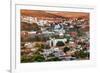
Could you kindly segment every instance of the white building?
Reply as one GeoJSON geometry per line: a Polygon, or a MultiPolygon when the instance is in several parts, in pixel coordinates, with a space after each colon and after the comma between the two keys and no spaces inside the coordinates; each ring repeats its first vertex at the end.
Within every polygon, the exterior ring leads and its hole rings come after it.
{"type": "Polygon", "coordinates": [[[51,47],[54,46],[56,46],[57,42],[60,41],[64,42],[64,43],[68,40],[66,39],[56,39],[54,38],[48,41],[48,42],[51,47]]]}
{"type": "Polygon", "coordinates": [[[22,22],[26,22],[31,24],[35,22],[37,22],[37,18],[36,17],[26,16],[21,16],[21,20],[22,22]]]}

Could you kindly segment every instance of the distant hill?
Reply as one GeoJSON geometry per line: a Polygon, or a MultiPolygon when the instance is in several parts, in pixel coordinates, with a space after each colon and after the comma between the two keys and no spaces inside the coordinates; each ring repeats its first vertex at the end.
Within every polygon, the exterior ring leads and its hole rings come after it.
{"type": "Polygon", "coordinates": [[[37,10],[21,10],[21,15],[31,16],[36,17],[42,17],[55,18],[64,18],[64,17],[53,14],[49,13],[45,11],[37,10]]]}
{"type": "Polygon", "coordinates": [[[57,12],[53,11],[49,11],[35,10],[23,10],[25,9],[21,10],[21,15],[31,16],[36,17],[42,17],[55,18],[73,18],[82,17],[89,18],[89,13],[81,12],[63,12],[59,11],[57,12]]]}
{"type": "Polygon", "coordinates": [[[53,14],[67,18],[77,18],[82,17],[89,18],[89,13],[79,12],[59,12],[57,13],[51,13],[53,14]]]}

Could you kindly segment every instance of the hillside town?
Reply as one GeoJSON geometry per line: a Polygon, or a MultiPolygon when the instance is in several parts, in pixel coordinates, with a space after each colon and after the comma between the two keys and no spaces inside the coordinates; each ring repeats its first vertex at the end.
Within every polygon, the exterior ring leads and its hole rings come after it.
{"type": "Polygon", "coordinates": [[[89,60],[90,56],[90,40],[89,42],[90,37],[89,32],[89,13],[75,12],[71,12],[51,11],[33,10],[21,10],[21,14],[20,18],[21,22],[20,21],[21,31],[21,63],[36,62],[41,62],[58,61],[64,61],[81,60],[89,60]]]}

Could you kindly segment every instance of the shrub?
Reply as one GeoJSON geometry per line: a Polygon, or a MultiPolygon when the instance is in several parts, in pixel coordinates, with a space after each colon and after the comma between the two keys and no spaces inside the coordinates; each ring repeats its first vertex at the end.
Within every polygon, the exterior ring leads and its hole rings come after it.
{"type": "Polygon", "coordinates": [[[26,55],[22,55],[21,58],[21,63],[33,62],[32,61],[32,57],[30,57],[26,55]]]}
{"type": "Polygon", "coordinates": [[[85,52],[82,50],[75,52],[75,57],[80,58],[78,59],[83,59],[87,57],[89,58],[89,53],[87,52],[85,52]]]}
{"type": "Polygon", "coordinates": [[[32,57],[32,61],[37,62],[41,62],[45,61],[45,58],[42,56],[44,55],[36,54],[32,57]]]}
{"type": "Polygon", "coordinates": [[[71,49],[67,47],[64,47],[63,52],[64,50],[64,54],[65,53],[71,49]]]}

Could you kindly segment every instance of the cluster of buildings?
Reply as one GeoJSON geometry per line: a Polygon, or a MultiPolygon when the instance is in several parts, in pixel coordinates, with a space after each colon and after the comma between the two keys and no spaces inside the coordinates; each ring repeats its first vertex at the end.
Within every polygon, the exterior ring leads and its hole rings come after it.
{"type": "MultiPolygon", "coordinates": [[[[55,18],[47,18],[48,19],[44,18],[40,19],[36,17],[26,16],[21,16],[21,22],[23,22],[27,23],[31,25],[35,23],[37,24],[38,28],[40,28],[40,30],[34,31],[34,29],[30,31],[21,30],[21,38],[23,39],[27,39],[24,41],[21,40],[21,52],[30,56],[32,56],[37,52],[42,55],[44,56],[45,60],[47,60],[53,57],[56,57],[60,59],[58,60],[74,60],[81,59],[79,55],[79,57],[76,56],[76,52],[79,52],[78,54],[80,55],[80,51],[84,51],[81,53],[89,53],[89,42],[90,44],[89,39],[89,20],[84,18],[65,19],[57,18],[62,20],[58,21],[56,17],[56,21],[55,19],[54,21],[55,18]],[[51,20],[49,19],[53,19],[51,20]],[[39,50],[40,48],[40,52],[39,50]],[[26,50],[28,51],[25,51],[26,50]]],[[[86,55],[83,59],[89,59],[89,56],[86,55]]]]}

